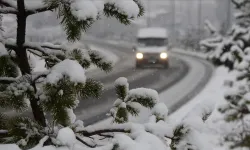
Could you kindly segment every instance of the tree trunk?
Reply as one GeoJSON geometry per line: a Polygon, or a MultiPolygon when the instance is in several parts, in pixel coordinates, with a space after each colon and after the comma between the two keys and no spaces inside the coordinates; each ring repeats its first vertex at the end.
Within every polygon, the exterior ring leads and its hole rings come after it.
{"type": "MultiPolygon", "coordinates": [[[[31,74],[31,69],[28,61],[27,52],[23,45],[24,45],[25,41],[26,29],[26,21],[27,17],[26,13],[24,0],[17,0],[18,9],[17,20],[17,36],[16,43],[18,48],[16,50],[18,64],[20,68],[22,75],[29,74],[31,74]]],[[[38,103],[39,100],[35,98],[32,97],[34,97],[33,95],[30,99],[30,102],[34,118],[35,118],[35,120],[43,126],[46,126],[45,117],[43,112],[38,103]]],[[[36,86],[34,85],[33,86],[36,90],[36,86]]]]}
{"type": "Polygon", "coordinates": [[[17,29],[17,42],[16,42],[18,49],[16,50],[18,63],[21,71],[23,75],[32,73],[31,72],[30,67],[28,61],[26,49],[23,46],[23,45],[25,42],[26,23],[27,16],[26,15],[25,9],[24,0],[19,0],[17,1],[18,5],[17,24],[18,24],[17,29]]]}

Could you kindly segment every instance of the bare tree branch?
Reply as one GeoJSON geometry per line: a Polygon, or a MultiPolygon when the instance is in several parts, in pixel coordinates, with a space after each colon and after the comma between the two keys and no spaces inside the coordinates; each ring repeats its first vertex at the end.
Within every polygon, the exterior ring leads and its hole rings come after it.
{"type": "Polygon", "coordinates": [[[44,72],[40,74],[35,76],[32,81],[32,82],[36,82],[38,79],[48,77],[46,76],[50,73],[48,72],[44,72]]]}
{"type": "MultiPolygon", "coordinates": [[[[0,7],[1,5],[3,6],[8,8],[9,9],[3,8],[0,9],[0,13],[7,14],[16,14],[18,13],[17,9],[17,5],[15,4],[16,2],[12,0],[0,0],[0,7]]],[[[51,7],[45,6],[43,4],[43,6],[35,8],[35,9],[26,8],[26,14],[27,16],[42,12],[49,11],[51,11],[55,9],[57,7],[53,6],[49,6],[51,7]]]]}
{"type": "Polygon", "coordinates": [[[16,45],[15,41],[11,40],[5,40],[0,38],[0,42],[7,48],[14,50],[16,50],[17,49],[17,45],[16,45]]]}
{"type": "Polygon", "coordinates": [[[60,45],[56,45],[49,43],[45,43],[41,44],[41,47],[50,49],[55,50],[59,50],[66,51],[66,49],[65,49],[60,45]]]}
{"type": "Polygon", "coordinates": [[[35,49],[39,51],[44,51],[44,53],[46,48],[48,49],[62,51],[67,51],[60,46],[61,45],[56,45],[49,43],[43,43],[43,44],[31,42],[27,42],[23,45],[27,48],[35,49]]]}
{"type": "Polygon", "coordinates": [[[17,10],[13,8],[9,7],[5,7],[7,8],[0,8],[0,13],[3,14],[17,14],[17,10]]]}
{"type": "Polygon", "coordinates": [[[7,7],[11,7],[17,10],[17,5],[15,1],[11,0],[0,0],[0,5],[7,7]]]}
{"type": "Polygon", "coordinates": [[[129,133],[130,131],[131,130],[122,129],[116,128],[118,129],[106,129],[98,130],[91,132],[85,131],[87,130],[81,131],[76,132],[82,135],[87,137],[95,135],[99,135],[105,133],[114,133],[118,132],[125,133],[129,133]]]}
{"type": "Polygon", "coordinates": [[[97,146],[95,145],[91,145],[81,139],[80,137],[76,136],[76,138],[78,141],[91,148],[95,148],[97,146]]]}
{"type": "MultiPolygon", "coordinates": [[[[25,45],[24,47],[28,49],[30,49],[35,50],[40,52],[45,56],[49,56],[51,55],[47,53],[41,46],[29,45],[25,45]]],[[[52,58],[58,62],[61,62],[61,60],[56,57],[52,58]]]]}
{"type": "Polygon", "coordinates": [[[50,55],[46,53],[44,49],[44,47],[43,49],[40,45],[29,43],[25,43],[24,46],[25,48],[30,49],[32,49],[40,52],[44,55],[47,56],[50,55]]]}
{"type": "MultiPolygon", "coordinates": [[[[56,50],[57,51],[61,50],[62,51],[66,51],[62,49],[64,48],[61,48],[61,46],[45,43],[43,44],[30,42],[26,42],[23,46],[31,53],[32,53],[37,56],[42,57],[52,57],[55,61],[60,62],[62,61],[57,57],[53,55],[52,55],[46,51],[46,47],[48,49],[56,50]],[[40,53],[43,55],[40,55],[34,52],[35,51],[41,52],[40,53]],[[33,51],[31,50],[35,50],[33,51]]],[[[0,38],[0,42],[4,44],[6,48],[12,49],[16,51],[17,50],[17,46],[15,40],[11,39],[7,39],[7,40],[0,38]]]]}
{"type": "Polygon", "coordinates": [[[43,6],[38,8],[31,10],[33,9],[26,9],[27,11],[27,15],[33,15],[34,14],[43,12],[48,11],[52,11],[57,7],[53,7],[43,6]]]}
{"type": "MultiPolygon", "coordinates": [[[[26,10],[26,14],[27,16],[42,12],[49,11],[51,11],[55,9],[57,7],[53,6],[50,6],[50,7],[43,5],[40,7],[36,7],[38,8],[31,9],[27,7],[26,10]]],[[[17,5],[15,1],[13,0],[0,0],[0,7],[1,5],[7,7],[14,9],[11,11],[9,11],[9,13],[13,14],[17,14],[18,10],[17,12],[17,5]]],[[[4,13],[6,14],[7,12],[5,11],[1,11],[0,9],[0,13],[6,12],[4,13]]]]}
{"type": "MultiPolygon", "coordinates": [[[[25,43],[24,46],[24,48],[31,49],[41,52],[43,55],[48,56],[50,55],[46,53],[44,49],[44,48],[37,44],[29,43],[25,43]]],[[[17,48],[16,42],[12,39],[6,39],[8,40],[0,39],[0,42],[4,44],[6,48],[7,48],[11,49],[16,50],[17,48]]],[[[59,58],[58,61],[60,61],[59,58]]]]}
{"type": "Polygon", "coordinates": [[[0,77],[0,83],[3,84],[8,84],[12,83],[16,81],[16,78],[6,77],[0,77]]]}
{"type": "Polygon", "coordinates": [[[35,50],[28,49],[27,51],[28,51],[33,54],[39,57],[41,57],[43,56],[37,53],[33,51],[35,50]]]}
{"type": "Polygon", "coordinates": [[[107,134],[98,134],[98,135],[103,137],[106,138],[113,138],[114,136],[107,134]]]}

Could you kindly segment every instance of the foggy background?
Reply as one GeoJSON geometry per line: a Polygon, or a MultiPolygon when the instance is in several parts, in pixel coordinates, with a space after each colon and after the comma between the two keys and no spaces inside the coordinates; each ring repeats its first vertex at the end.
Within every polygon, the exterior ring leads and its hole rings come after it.
{"type": "Polygon", "coordinates": [[[232,22],[232,18],[233,7],[230,0],[148,0],[144,0],[143,3],[145,7],[146,12],[144,16],[136,20],[129,26],[122,25],[114,19],[104,19],[96,22],[88,32],[90,34],[97,37],[109,39],[132,41],[135,40],[136,32],[138,28],[145,27],[162,27],[166,28],[169,32],[169,37],[172,44],[190,44],[191,47],[197,47],[198,41],[203,38],[207,36],[206,30],[204,28],[204,21],[209,20],[223,35],[230,27],[232,22]]]}
{"type": "MultiPolygon", "coordinates": [[[[232,15],[233,7],[230,0],[142,0],[142,2],[145,7],[145,15],[137,20],[133,21],[131,25],[126,26],[121,24],[116,19],[108,19],[104,17],[100,20],[96,21],[86,34],[96,37],[104,39],[134,41],[138,29],[144,27],[163,27],[167,29],[169,33],[170,42],[175,45],[182,45],[190,47],[198,48],[198,42],[205,37],[208,36],[204,27],[205,20],[209,20],[223,35],[232,24],[233,19],[232,15]]],[[[27,38],[31,41],[37,41],[42,42],[60,40],[65,37],[63,30],[60,26],[55,13],[49,12],[45,12],[45,13],[34,15],[28,18],[27,31],[27,38]]],[[[10,34],[7,36],[15,36],[16,29],[15,20],[16,19],[12,16],[5,17],[3,24],[10,34]]]]}

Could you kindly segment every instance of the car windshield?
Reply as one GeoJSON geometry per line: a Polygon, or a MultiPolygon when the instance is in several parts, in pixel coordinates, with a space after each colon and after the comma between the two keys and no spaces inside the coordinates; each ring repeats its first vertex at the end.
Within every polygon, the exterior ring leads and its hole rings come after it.
{"type": "Polygon", "coordinates": [[[153,46],[165,46],[167,44],[167,40],[162,38],[140,38],[142,39],[138,39],[138,44],[140,47],[153,46]]]}

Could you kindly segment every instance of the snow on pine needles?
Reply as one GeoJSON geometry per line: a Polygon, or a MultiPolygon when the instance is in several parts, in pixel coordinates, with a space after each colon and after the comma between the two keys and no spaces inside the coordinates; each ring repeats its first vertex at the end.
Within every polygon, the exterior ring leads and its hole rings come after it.
{"type": "Polygon", "coordinates": [[[133,17],[137,17],[139,13],[139,8],[137,4],[132,0],[91,0],[73,0],[71,4],[71,10],[74,15],[78,18],[85,20],[88,18],[92,18],[97,19],[98,15],[101,13],[103,13],[104,6],[106,3],[113,4],[121,14],[125,14],[128,15],[129,18],[133,17]]]}
{"type": "Polygon", "coordinates": [[[56,83],[65,76],[69,77],[69,78],[71,82],[82,83],[84,84],[86,80],[85,71],[83,67],[76,61],[67,59],[57,64],[53,67],[52,66],[51,71],[49,75],[47,76],[46,81],[49,83],[55,84],[56,83]]]}

